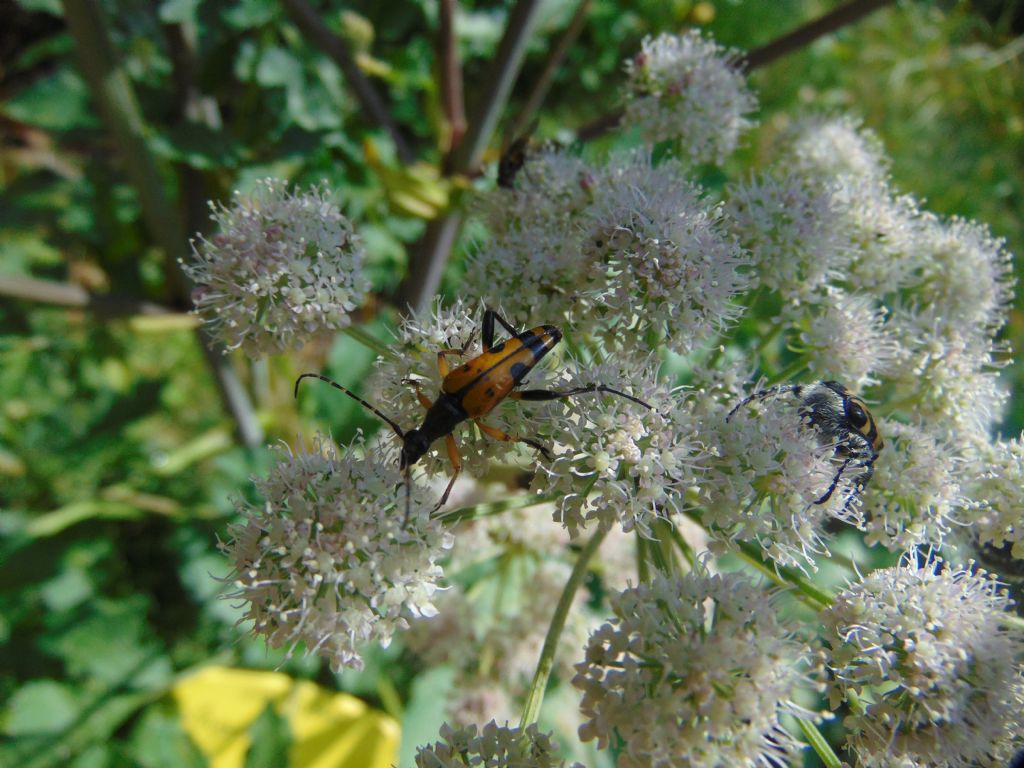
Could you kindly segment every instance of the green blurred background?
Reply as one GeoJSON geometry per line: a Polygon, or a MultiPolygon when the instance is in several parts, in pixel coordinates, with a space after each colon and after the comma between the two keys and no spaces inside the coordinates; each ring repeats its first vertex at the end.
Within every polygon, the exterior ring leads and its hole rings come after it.
{"type": "MultiPolygon", "coordinates": [[[[0,50],[0,336],[0,727],[0,766],[203,766],[219,734],[204,733],[204,711],[236,713],[235,765],[340,765],[345,755],[297,749],[317,726],[334,733],[361,724],[347,765],[389,764],[398,738],[394,723],[335,693],[350,693],[402,723],[401,765],[410,765],[414,746],[436,736],[445,671],[421,669],[399,646],[368,652],[366,671],[334,674],[316,659],[285,659],[236,627],[237,608],[219,597],[228,566],[216,547],[235,511],[230,498],[251,495],[250,477],[270,461],[266,445],[322,425],[342,442],[374,422],[347,398],[313,388],[298,414],[290,390],[297,372],[320,369],[348,384],[366,376],[373,355],[345,336],[255,364],[233,355],[212,366],[197,340],[174,257],[187,254],[186,236],[207,230],[207,200],[224,201],[268,174],[306,185],[325,180],[366,240],[376,299],[363,311],[374,325],[393,322],[385,307],[404,273],[407,247],[423,233],[424,219],[471,194],[434,178],[444,129],[435,52],[439,6],[430,0],[317,4],[323,23],[348,43],[357,63],[387,97],[392,114],[425,166],[411,176],[351,95],[339,68],[301,33],[283,6],[275,1],[104,0],[103,39],[71,35],[64,15],[90,3],[22,0],[4,5],[0,50]],[[106,46],[118,68],[102,75],[131,85],[141,111],[145,153],[155,162],[155,183],[180,215],[181,240],[172,254],[143,218],[146,197],[132,181],[124,146],[95,108],[85,71],[103,61],[106,46]],[[252,397],[263,438],[246,448],[218,392],[214,369],[239,378],[252,397]],[[211,665],[252,671],[189,687],[190,672],[211,665]],[[82,288],[103,300],[71,308],[82,288]],[[316,701],[282,716],[280,701],[316,701]],[[170,314],[145,314],[140,300],[173,310],[170,314]]],[[[880,135],[893,159],[894,183],[937,213],[980,219],[1024,254],[1024,3],[989,1],[970,3],[901,2],[753,73],[763,125],[731,165],[702,179],[712,188],[762,155],[767,141],[794,116],[810,109],[853,113],[880,135]]],[[[566,140],[574,129],[615,108],[625,60],[645,36],[698,23],[724,44],[751,50],[837,5],[809,0],[690,2],[686,0],[592,0],[586,23],[545,101],[534,135],[566,140]]],[[[504,27],[505,2],[461,2],[456,20],[469,104],[504,27]]],[[[576,9],[576,0],[547,0],[505,117],[511,116],[540,75],[549,49],[576,9]]],[[[1001,431],[1015,436],[1024,424],[1024,373],[1011,365],[1003,379],[1015,394],[1001,431]]],[[[454,295],[461,270],[458,251],[445,273],[444,292],[454,295]]],[[[1024,318],[1014,309],[1005,338],[1020,349],[1024,318]]],[[[611,134],[595,143],[594,152],[624,139],[611,134]]],[[[488,157],[495,160],[503,140],[496,136],[488,157]]]]}

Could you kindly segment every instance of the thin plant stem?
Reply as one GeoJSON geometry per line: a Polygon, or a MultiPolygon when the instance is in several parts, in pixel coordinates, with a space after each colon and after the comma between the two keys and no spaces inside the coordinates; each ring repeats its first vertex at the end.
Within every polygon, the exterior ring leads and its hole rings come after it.
{"type": "Polygon", "coordinates": [[[841,768],[842,763],[831,747],[828,742],[814,723],[802,718],[797,718],[797,722],[807,742],[823,762],[827,768],[841,768]]]}
{"type": "Polygon", "coordinates": [[[818,39],[856,22],[875,11],[894,2],[894,0],[852,0],[845,4],[748,53],[740,62],[748,71],[773,62],[786,55],[807,46],[818,39]]]}
{"type": "Polygon", "coordinates": [[[580,0],[575,12],[568,26],[558,40],[547,59],[540,76],[535,83],[525,103],[506,131],[506,136],[511,140],[518,138],[532,122],[549,91],[555,75],[562,64],[567,53],[578,37],[586,22],[592,0],[580,0]]]}
{"type": "MultiPolygon", "coordinates": [[[[518,0],[509,15],[505,31],[492,64],[484,76],[477,101],[472,105],[465,135],[451,157],[450,168],[452,174],[468,174],[476,169],[521,67],[527,43],[535,25],[541,0],[518,0]]],[[[407,274],[398,292],[396,303],[400,311],[424,311],[437,291],[446,264],[461,228],[463,217],[460,211],[451,211],[439,219],[429,222],[419,242],[411,247],[407,274]]]]}
{"type": "Polygon", "coordinates": [[[415,153],[392,118],[383,99],[370,81],[359,68],[345,42],[325,25],[316,10],[304,0],[283,0],[284,7],[293,21],[312,44],[330,57],[339,67],[363,110],[371,120],[387,132],[393,143],[398,157],[404,164],[415,162],[415,153]]]}
{"type": "Polygon", "coordinates": [[[383,342],[369,333],[359,325],[350,325],[342,329],[343,333],[372,351],[384,359],[394,361],[399,359],[398,354],[383,342]]]}
{"type": "Polygon", "coordinates": [[[739,541],[736,545],[743,560],[752,566],[775,583],[781,586],[794,588],[793,594],[813,610],[818,611],[831,605],[834,598],[832,594],[812,582],[795,569],[765,562],[757,546],[748,542],[739,541]]]}
{"type": "Polygon", "coordinates": [[[448,526],[463,520],[474,519],[497,515],[510,510],[521,509],[554,501],[559,497],[528,494],[521,495],[495,502],[489,502],[477,504],[435,514],[434,517],[442,521],[448,526]]]}
{"type": "MultiPolygon", "coordinates": [[[[187,254],[186,239],[179,210],[166,192],[159,169],[146,141],[146,126],[129,77],[120,64],[107,31],[108,27],[98,0],[63,0],[66,21],[79,53],[79,63],[105,125],[119,148],[125,173],[139,195],[143,220],[147,229],[165,255],[165,274],[169,284],[180,296],[188,295],[188,281],[179,265],[187,254]]],[[[202,328],[195,331],[226,408],[233,418],[239,438],[246,447],[257,448],[263,441],[263,430],[248,396],[220,346],[215,344],[202,328]]]]}
{"type": "Polygon", "coordinates": [[[447,169],[451,162],[451,154],[461,143],[467,128],[463,90],[463,80],[455,28],[455,20],[456,0],[441,0],[439,11],[439,25],[438,58],[440,69],[442,104],[448,124],[448,150],[444,164],[447,169]]]}
{"type": "Polygon", "coordinates": [[[78,285],[70,283],[63,283],[16,275],[0,275],[0,295],[27,301],[88,310],[104,317],[114,317],[140,315],[165,315],[176,314],[172,308],[132,297],[104,294],[95,294],[78,285]]]}
{"type": "Polygon", "coordinates": [[[538,716],[552,668],[559,638],[564,627],[576,593],[586,573],[588,564],[601,545],[607,535],[607,531],[598,529],[587,543],[578,556],[575,564],[558,602],[547,633],[532,683],[527,696],[520,725],[521,730],[537,721],[538,716]]]}

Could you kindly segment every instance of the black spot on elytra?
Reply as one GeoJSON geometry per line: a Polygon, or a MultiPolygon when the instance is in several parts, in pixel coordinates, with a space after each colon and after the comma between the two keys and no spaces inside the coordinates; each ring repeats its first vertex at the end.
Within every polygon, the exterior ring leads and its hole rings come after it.
{"type": "Polygon", "coordinates": [[[504,340],[503,342],[497,344],[490,348],[489,352],[497,353],[503,351],[506,344],[504,340]]]}
{"type": "Polygon", "coordinates": [[[495,391],[493,387],[489,387],[486,391],[486,393],[489,398],[493,398],[495,395],[495,391]]]}
{"type": "Polygon", "coordinates": [[[529,370],[528,366],[521,362],[516,362],[511,366],[510,371],[513,380],[518,381],[524,377],[529,370]]]}

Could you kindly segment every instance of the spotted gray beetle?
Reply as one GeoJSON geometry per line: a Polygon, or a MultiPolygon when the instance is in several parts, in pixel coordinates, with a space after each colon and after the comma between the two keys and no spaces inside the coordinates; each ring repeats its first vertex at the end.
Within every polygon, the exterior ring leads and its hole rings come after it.
{"type": "Polygon", "coordinates": [[[861,469],[854,481],[854,488],[844,501],[844,510],[858,497],[873,475],[873,466],[884,444],[874,419],[863,400],[837,381],[820,381],[808,384],[779,385],[755,392],[739,402],[726,417],[727,422],[740,407],[756,400],[760,401],[785,393],[792,394],[799,403],[799,413],[817,428],[818,441],[824,446],[834,446],[834,460],[840,463],[837,471],[825,493],[813,503],[820,506],[830,499],[847,469],[861,469]]]}

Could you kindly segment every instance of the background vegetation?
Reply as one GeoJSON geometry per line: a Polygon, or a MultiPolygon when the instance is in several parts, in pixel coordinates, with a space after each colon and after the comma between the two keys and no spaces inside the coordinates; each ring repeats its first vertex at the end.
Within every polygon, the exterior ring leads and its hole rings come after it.
{"type": "MultiPolygon", "coordinates": [[[[362,311],[382,328],[393,324],[409,247],[423,235],[426,220],[469,197],[487,178],[451,183],[437,173],[448,133],[438,71],[439,3],[425,0],[317,4],[316,12],[379,91],[419,165],[407,161],[357,100],[340,68],[295,21],[294,3],[105,0],[97,26],[75,17],[91,3],[16,0],[0,29],[0,548],[0,731],[0,765],[206,765],[202,748],[173,691],[190,670],[212,663],[251,670],[274,670],[357,696],[403,721],[402,766],[416,744],[437,734],[439,677],[425,677],[399,646],[369,654],[365,672],[334,675],[315,659],[284,660],[236,627],[237,610],[218,597],[227,568],[216,544],[235,511],[230,498],[252,493],[249,479],[269,462],[265,445],[323,425],[341,442],[375,423],[353,403],[327,388],[311,389],[298,414],[290,390],[298,372],[321,370],[347,384],[363,378],[373,355],[345,335],[257,365],[235,355],[203,354],[176,259],[187,256],[187,235],[208,229],[207,199],[221,201],[270,174],[305,186],[324,179],[366,240],[376,300],[362,311]],[[119,135],[95,99],[96,75],[107,85],[123,126],[137,104],[137,122],[119,135]],[[223,392],[239,382],[253,402],[252,420],[223,392]],[[160,224],[145,217],[162,200],[160,224]]],[[[1024,104],[1022,3],[901,2],[757,70],[752,76],[769,136],[806,108],[851,111],[880,135],[894,160],[893,179],[939,214],[960,214],[989,223],[1016,254],[1024,253],[1024,104]]],[[[538,116],[535,136],[571,142],[574,130],[615,109],[624,61],[647,34],[702,24],[723,44],[753,50],[834,6],[812,0],[691,2],[687,0],[595,0],[538,116]]],[[[507,3],[460,2],[455,24],[469,107],[491,87],[484,74],[505,26],[507,3]]],[[[513,118],[542,73],[550,48],[578,8],[574,0],[547,1],[503,118],[513,118]]],[[[268,707],[253,727],[248,765],[276,765],[296,732],[268,707]]],[[[1015,436],[1024,425],[1024,373],[1015,365],[1005,378],[1016,391],[1002,431],[1015,436]]],[[[461,269],[459,248],[444,272],[443,291],[457,286],[461,269]]],[[[1024,320],[1019,309],[1010,316],[1009,341],[1021,348],[1024,320]]],[[[503,140],[493,137],[485,159],[495,161],[503,140]]],[[[708,172],[705,185],[721,184],[720,172],[708,172]]],[[[622,136],[591,142],[599,151],[622,136]]]]}

